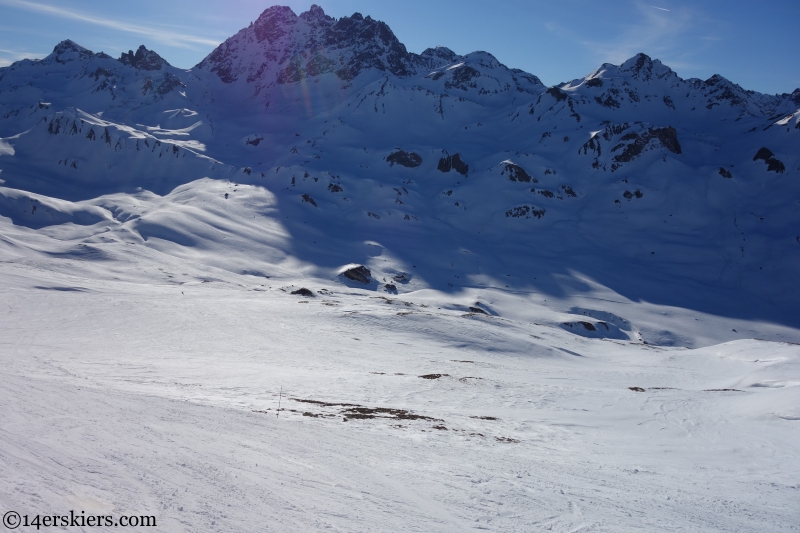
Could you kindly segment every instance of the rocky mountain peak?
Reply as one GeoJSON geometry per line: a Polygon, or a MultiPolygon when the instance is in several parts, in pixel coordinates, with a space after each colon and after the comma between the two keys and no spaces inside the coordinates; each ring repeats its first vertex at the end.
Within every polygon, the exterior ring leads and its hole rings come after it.
{"type": "Polygon", "coordinates": [[[46,61],[50,60],[62,63],[79,59],[87,59],[93,57],[95,54],[90,50],[80,45],[69,39],[62,41],[55,46],[52,53],[43,60],[46,61]]]}
{"type": "Polygon", "coordinates": [[[438,46],[434,48],[428,48],[421,53],[417,59],[417,64],[422,68],[430,70],[440,67],[444,65],[456,62],[459,56],[454,52],[448,48],[443,46],[438,46]]]}
{"type": "Polygon", "coordinates": [[[54,48],[53,51],[54,54],[59,54],[72,51],[72,52],[85,53],[91,54],[92,52],[73,41],[69,39],[66,39],[57,44],[54,48]]]}
{"type": "Polygon", "coordinates": [[[170,65],[161,56],[154,51],[148,49],[142,44],[135,53],[131,51],[121,54],[119,61],[125,65],[128,65],[141,70],[146,70],[150,71],[159,70],[163,67],[170,65]]]}
{"type": "Polygon", "coordinates": [[[306,20],[311,20],[332,19],[332,17],[327,16],[322,8],[316,4],[312,4],[308,11],[301,14],[300,17],[306,20]]]}
{"type": "Polygon", "coordinates": [[[629,72],[632,74],[647,73],[652,70],[653,60],[647,55],[643,53],[639,53],[624,62],[620,67],[620,71],[625,72],[629,72]]]}
{"type": "Polygon", "coordinates": [[[375,68],[382,71],[388,71],[397,76],[406,76],[416,73],[410,62],[410,57],[405,47],[396,37],[387,24],[368,17],[362,17],[358,12],[352,16],[340,18],[328,31],[325,40],[325,45],[339,50],[349,48],[354,52],[349,65],[350,74],[354,77],[363,70],[367,68],[375,68]]]}
{"type": "Polygon", "coordinates": [[[373,69],[403,77],[416,73],[412,57],[385,23],[357,13],[337,20],[326,15],[321,7],[313,5],[309,10],[298,16],[287,6],[273,6],[264,11],[254,23],[223,43],[198,65],[199,70],[206,69],[217,74],[224,83],[232,83],[242,78],[261,87],[275,83],[292,83],[310,76],[334,73],[342,80],[349,81],[365,70],[373,69]]]}
{"type": "Polygon", "coordinates": [[[633,79],[640,81],[650,81],[654,78],[662,79],[669,76],[676,76],[673,71],[658,60],[654,60],[644,53],[639,53],[629,59],[619,66],[618,71],[621,75],[626,75],[633,79]]]}
{"type": "Polygon", "coordinates": [[[718,74],[714,74],[706,80],[704,81],[704,85],[709,86],[715,86],[720,85],[729,86],[734,85],[724,77],[718,74]]]}
{"type": "Polygon", "coordinates": [[[421,53],[421,57],[428,57],[445,58],[450,60],[454,60],[459,56],[450,49],[444,46],[437,46],[433,48],[427,48],[421,53]]]}
{"type": "Polygon", "coordinates": [[[295,23],[298,17],[288,6],[272,6],[264,11],[258,18],[253,25],[253,30],[258,42],[267,41],[271,43],[275,42],[285,35],[290,27],[295,23]]]}
{"type": "Polygon", "coordinates": [[[748,96],[755,93],[752,91],[747,91],[719,74],[715,74],[700,84],[703,94],[709,98],[709,102],[727,102],[732,106],[748,107],[748,96]]]}

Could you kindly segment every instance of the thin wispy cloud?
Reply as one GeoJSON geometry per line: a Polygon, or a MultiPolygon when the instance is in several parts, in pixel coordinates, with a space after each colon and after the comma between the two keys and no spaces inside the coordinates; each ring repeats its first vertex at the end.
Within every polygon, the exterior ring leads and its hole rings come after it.
{"type": "Polygon", "coordinates": [[[44,55],[48,54],[40,54],[15,50],[4,49],[0,49],[0,54],[11,56],[17,59],[21,59],[39,56],[44,55]]]}
{"type": "Polygon", "coordinates": [[[669,53],[683,43],[681,39],[693,24],[693,18],[688,11],[682,10],[673,12],[649,9],[649,5],[637,4],[638,20],[625,28],[616,39],[603,42],[585,42],[604,56],[607,61],[619,63],[631,57],[640,51],[647,50],[652,54],[662,54],[669,53]]]}
{"type": "Polygon", "coordinates": [[[48,53],[35,53],[16,50],[0,49],[0,67],[4,67],[10,65],[15,62],[24,59],[38,59],[46,56],[48,53]]]}
{"type": "Polygon", "coordinates": [[[76,10],[25,0],[0,0],[0,4],[16,8],[48,15],[65,19],[74,20],[107,28],[147,37],[152,40],[166,45],[187,48],[214,46],[218,45],[220,41],[181,32],[165,27],[144,26],[110,18],[87,14],[76,10]]]}
{"type": "Polygon", "coordinates": [[[609,37],[602,39],[575,33],[569,27],[553,23],[546,24],[547,29],[562,38],[569,39],[585,46],[595,62],[619,64],[641,52],[645,52],[660,59],[669,61],[670,66],[691,69],[697,68],[690,59],[691,51],[686,51],[686,38],[696,27],[700,16],[690,9],[684,8],[672,10],[636,1],[632,3],[637,15],[624,25],[612,32],[608,32],[609,37]]]}

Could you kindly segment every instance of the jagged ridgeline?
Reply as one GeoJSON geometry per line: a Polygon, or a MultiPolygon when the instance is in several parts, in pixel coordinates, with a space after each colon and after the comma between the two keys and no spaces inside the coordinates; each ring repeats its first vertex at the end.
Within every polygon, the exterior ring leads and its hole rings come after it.
{"type": "Polygon", "coordinates": [[[145,45],[114,58],[65,40],[43,60],[23,60],[0,70],[0,166],[3,186],[77,201],[140,187],[161,194],[201,178],[225,179],[264,187],[326,228],[331,221],[352,220],[366,231],[399,231],[441,223],[469,235],[516,235],[523,242],[545,239],[613,249],[629,258],[640,255],[674,257],[669,242],[692,243],[699,263],[710,262],[708,275],[742,284],[743,272],[770,271],[777,277],[793,275],[800,261],[800,228],[797,205],[800,194],[800,89],[790,94],[767,95],[749,91],[716,74],[707,80],[685,79],[659,61],[641,53],[619,65],[605,64],[583,77],[548,88],[533,74],[503,65],[487,51],[460,54],[443,47],[410,53],[385,23],[360,14],[334,19],[317,6],[299,15],[287,7],[275,6],[221,44],[191,70],[177,69],[145,45]]]}

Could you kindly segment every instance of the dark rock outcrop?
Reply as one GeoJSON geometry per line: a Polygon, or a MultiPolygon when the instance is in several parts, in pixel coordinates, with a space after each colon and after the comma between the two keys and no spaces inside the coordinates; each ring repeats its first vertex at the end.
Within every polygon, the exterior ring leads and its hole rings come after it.
{"type": "Polygon", "coordinates": [[[145,95],[151,94],[159,98],[180,87],[185,87],[185,84],[177,77],[169,73],[165,73],[159,78],[153,78],[148,76],[143,80],[142,89],[142,94],[145,95]]]}
{"type": "Polygon", "coordinates": [[[665,147],[671,152],[675,154],[681,154],[682,152],[680,144],[677,137],[677,132],[675,128],[671,126],[664,128],[650,128],[648,131],[649,134],[657,138],[661,143],[665,147]]]}
{"type": "Polygon", "coordinates": [[[522,167],[511,162],[503,162],[503,169],[500,174],[504,176],[507,171],[509,174],[509,178],[511,181],[528,182],[538,183],[538,180],[529,175],[522,167]]]}
{"type": "Polygon", "coordinates": [[[476,88],[477,84],[473,80],[481,76],[480,72],[471,66],[465,65],[453,70],[452,75],[450,80],[446,81],[444,85],[446,89],[451,89],[455,88],[467,91],[472,88],[476,88]]]}
{"type": "Polygon", "coordinates": [[[401,150],[399,150],[387,156],[386,160],[392,166],[395,164],[410,168],[414,168],[420,166],[422,162],[422,159],[420,155],[413,152],[408,152],[401,150]]]}
{"type": "Polygon", "coordinates": [[[341,274],[346,278],[360,283],[367,284],[371,282],[371,271],[366,267],[362,265],[358,265],[358,266],[347,269],[341,274]]]}
{"type": "Polygon", "coordinates": [[[641,133],[632,132],[625,135],[620,139],[621,143],[614,147],[611,151],[613,152],[624,147],[623,153],[614,156],[613,160],[618,163],[630,161],[642,153],[646,147],[653,139],[657,139],[666,149],[675,154],[681,154],[682,150],[677,137],[677,132],[674,127],[670,126],[662,128],[651,128],[641,133]]]}
{"type": "Polygon", "coordinates": [[[442,46],[438,46],[435,48],[428,48],[415,58],[415,63],[420,67],[424,69],[431,70],[438,68],[445,65],[454,63],[458,57],[457,54],[448,48],[442,46]]]}
{"type": "Polygon", "coordinates": [[[314,295],[312,291],[306,288],[301,288],[291,292],[292,295],[298,295],[308,297],[313,297],[314,295]]]}
{"type": "Polygon", "coordinates": [[[753,161],[764,160],[768,166],[767,171],[772,171],[778,173],[783,173],[785,170],[785,165],[781,161],[774,157],[774,153],[765,147],[761,147],[753,158],[753,161]]]}
{"type": "Polygon", "coordinates": [[[437,167],[439,171],[446,173],[451,171],[451,169],[463,175],[467,175],[469,168],[468,164],[463,161],[459,153],[457,153],[451,156],[449,155],[440,159],[437,167]]]}
{"type": "Polygon", "coordinates": [[[558,101],[562,101],[568,99],[568,95],[563,91],[556,87],[551,87],[547,89],[546,93],[554,97],[558,101]]]}
{"type": "Polygon", "coordinates": [[[154,51],[148,49],[142,44],[135,53],[131,49],[129,52],[121,54],[119,61],[125,65],[128,65],[140,70],[154,71],[170,65],[161,56],[154,51]]]}
{"type": "Polygon", "coordinates": [[[774,157],[774,153],[766,147],[761,147],[757,152],[753,158],[753,161],[764,160],[765,162],[774,157]]]}
{"type": "Polygon", "coordinates": [[[506,211],[505,216],[512,218],[524,218],[529,219],[533,217],[540,219],[546,213],[546,209],[539,209],[526,205],[518,206],[506,211]]]}

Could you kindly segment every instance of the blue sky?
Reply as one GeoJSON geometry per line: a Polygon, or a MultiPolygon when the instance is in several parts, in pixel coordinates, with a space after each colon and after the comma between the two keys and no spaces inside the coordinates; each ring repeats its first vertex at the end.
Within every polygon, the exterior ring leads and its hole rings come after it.
{"type": "MultiPolygon", "coordinates": [[[[282,0],[298,14],[317,2],[330,16],[339,17],[358,12],[386,22],[410,51],[418,53],[430,46],[444,45],[462,54],[477,50],[488,50],[503,63],[536,74],[548,85],[583,76],[604,62],[619,63],[640,51],[663,61],[684,77],[706,78],[717,72],[748,89],[771,93],[789,92],[800,86],[800,58],[797,29],[800,18],[800,0],[763,0],[759,2],[730,0],[605,0],[568,0],[541,2],[533,0],[410,0],[396,1],[380,0],[282,0]]],[[[176,67],[189,68],[206,56],[217,44],[257,18],[273,2],[252,0],[186,0],[121,2],[104,0],[0,0],[0,67],[23,57],[43,57],[61,40],[69,38],[93,50],[115,55],[143,44],[157,51],[176,67]]]]}

